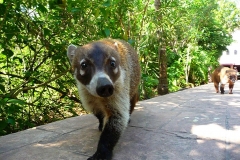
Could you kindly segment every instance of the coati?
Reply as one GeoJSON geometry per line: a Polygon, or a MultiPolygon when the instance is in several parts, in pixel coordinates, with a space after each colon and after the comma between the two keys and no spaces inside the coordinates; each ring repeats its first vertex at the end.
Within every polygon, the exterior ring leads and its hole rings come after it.
{"type": "Polygon", "coordinates": [[[99,119],[99,125],[98,129],[102,131],[98,145],[97,150],[94,155],[87,160],[95,160],[106,159],[108,160],[112,158],[113,149],[128,124],[131,114],[138,99],[138,86],[140,82],[140,66],[137,53],[128,43],[122,40],[110,39],[102,39],[104,40],[95,41],[85,45],[78,47],[70,45],[67,50],[67,55],[71,63],[74,73],[74,77],[76,81],[81,101],[85,109],[93,113],[99,119]]]}
{"type": "Polygon", "coordinates": [[[234,84],[237,79],[237,71],[233,69],[227,68],[229,67],[220,66],[214,70],[212,74],[212,80],[214,84],[215,90],[216,88],[216,93],[219,93],[219,82],[220,84],[220,88],[221,94],[224,94],[224,87],[226,83],[229,83],[229,94],[230,94],[234,93],[232,92],[234,85],[234,84]]]}

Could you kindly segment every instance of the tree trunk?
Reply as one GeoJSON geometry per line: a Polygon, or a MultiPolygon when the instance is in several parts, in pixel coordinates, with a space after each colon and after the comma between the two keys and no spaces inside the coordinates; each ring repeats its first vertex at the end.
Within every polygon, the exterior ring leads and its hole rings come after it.
{"type": "MultiPolygon", "coordinates": [[[[159,76],[158,93],[159,95],[163,95],[168,94],[168,87],[167,70],[167,61],[166,44],[166,39],[164,37],[164,33],[163,26],[159,27],[162,28],[158,31],[159,37],[159,46],[160,44],[159,51],[159,76]]],[[[156,13],[156,14],[160,14],[159,15],[158,21],[160,21],[159,24],[161,24],[162,17],[161,8],[161,1],[159,0],[155,0],[154,2],[156,13]]]]}
{"type": "Polygon", "coordinates": [[[161,4],[160,0],[155,0],[154,3],[155,9],[158,10],[160,9],[161,5],[161,4]]]}
{"type": "Polygon", "coordinates": [[[188,47],[187,50],[186,60],[185,69],[185,79],[187,85],[189,83],[189,79],[190,65],[191,58],[190,55],[190,47],[188,47]]]}
{"type": "Polygon", "coordinates": [[[158,93],[159,95],[163,95],[168,94],[168,87],[167,70],[167,59],[166,48],[164,45],[161,49],[160,47],[159,54],[159,78],[158,93]]]}

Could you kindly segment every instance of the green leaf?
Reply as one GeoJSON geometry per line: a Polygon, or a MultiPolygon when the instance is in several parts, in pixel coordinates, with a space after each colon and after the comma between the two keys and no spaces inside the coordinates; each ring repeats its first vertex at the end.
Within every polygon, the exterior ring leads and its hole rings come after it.
{"type": "Polygon", "coordinates": [[[80,8],[74,8],[70,11],[74,13],[76,12],[80,12],[81,11],[80,8]]]}
{"type": "Polygon", "coordinates": [[[44,34],[45,36],[49,36],[51,32],[48,28],[44,28],[44,34]]]}
{"type": "Polygon", "coordinates": [[[21,63],[23,62],[22,59],[23,58],[15,57],[13,59],[14,61],[17,60],[21,63]]]}
{"type": "Polygon", "coordinates": [[[111,5],[110,0],[107,0],[104,4],[103,2],[103,6],[108,7],[111,5]]]}
{"type": "Polygon", "coordinates": [[[7,122],[13,125],[15,124],[15,121],[14,117],[10,116],[8,116],[7,122]]]}
{"type": "Polygon", "coordinates": [[[29,77],[33,74],[32,73],[31,71],[26,71],[25,74],[24,78],[25,77],[29,77]]]}
{"type": "MultiPolygon", "coordinates": [[[[7,126],[7,124],[6,119],[5,121],[4,119],[0,121],[0,130],[2,130],[7,126]]],[[[1,132],[2,131],[0,131],[0,132],[1,132]]]]}
{"type": "Polygon", "coordinates": [[[49,12],[48,11],[42,4],[38,4],[38,5],[37,9],[43,13],[49,12]]]}
{"type": "Polygon", "coordinates": [[[3,77],[0,77],[0,82],[5,82],[5,81],[3,77]]]}
{"type": "Polygon", "coordinates": [[[14,55],[13,51],[9,49],[6,49],[6,47],[2,53],[8,57],[10,57],[14,55]]]}
{"type": "Polygon", "coordinates": [[[6,6],[4,4],[0,4],[0,14],[3,15],[4,15],[4,14],[6,10],[6,6]]]}
{"type": "Polygon", "coordinates": [[[129,45],[130,43],[132,46],[135,41],[132,39],[129,39],[128,41],[129,45]]]}
{"type": "Polygon", "coordinates": [[[3,92],[5,92],[5,88],[1,83],[0,85],[0,90],[3,92]]]}
{"type": "Polygon", "coordinates": [[[105,30],[104,28],[104,32],[107,38],[108,37],[110,36],[110,31],[107,27],[105,30]]]}
{"type": "Polygon", "coordinates": [[[8,103],[18,104],[22,105],[26,104],[26,102],[22,100],[18,99],[10,99],[9,101],[8,99],[8,103]]]}

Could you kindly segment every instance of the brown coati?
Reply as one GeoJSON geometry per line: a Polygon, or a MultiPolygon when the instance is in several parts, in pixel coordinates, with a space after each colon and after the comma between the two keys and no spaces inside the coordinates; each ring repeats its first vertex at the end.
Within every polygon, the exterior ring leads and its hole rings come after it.
{"type": "Polygon", "coordinates": [[[81,101],[85,109],[93,113],[99,119],[99,130],[102,131],[98,145],[97,150],[93,156],[88,159],[90,160],[111,159],[112,155],[113,149],[128,124],[131,114],[138,99],[138,86],[140,82],[140,67],[137,54],[131,46],[126,41],[111,39],[105,39],[97,41],[78,47],[72,45],[68,46],[67,55],[74,71],[74,77],[76,81],[81,101]]]}
{"type": "Polygon", "coordinates": [[[229,83],[229,94],[230,94],[234,93],[232,92],[234,85],[234,84],[237,79],[237,71],[233,69],[227,68],[229,67],[220,66],[214,70],[212,74],[212,80],[214,84],[215,90],[216,88],[216,93],[219,93],[219,82],[220,84],[220,88],[221,94],[224,94],[224,87],[226,83],[229,83]]]}

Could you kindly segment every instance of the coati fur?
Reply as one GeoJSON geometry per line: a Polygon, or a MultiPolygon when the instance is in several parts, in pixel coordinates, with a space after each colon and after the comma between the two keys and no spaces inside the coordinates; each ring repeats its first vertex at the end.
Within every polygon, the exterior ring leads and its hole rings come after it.
{"type": "Polygon", "coordinates": [[[97,150],[93,156],[88,159],[90,160],[111,159],[113,150],[120,137],[127,126],[130,119],[130,116],[138,99],[138,86],[140,82],[140,66],[137,53],[128,43],[122,40],[110,39],[102,39],[104,40],[95,41],[85,45],[78,47],[70,45],[67,50],[67,55],[71,63],[74,73],[74,77],[76,81],[81,101],[85,109],[93,113],[99,119],[99,125],[98,129],[102,131],[98,145],[97,150]]]}
{"type": "Polygon", "coordinates": [[[237,71],[233,69],[227,68],[229,67],[220,66],[214,70],[212,74],[212,80],[214,84],[215,90],[216,88],[216,93],[219,93],[219,82],[220,84],[220,88],[221,94],[224,94],[225,90],[224,92],[224,87],[226,83],[229,83],[229,94],[230,94],[234,93],[232,92],[234,85],[234,84],[237,79],[237,71]]]}

